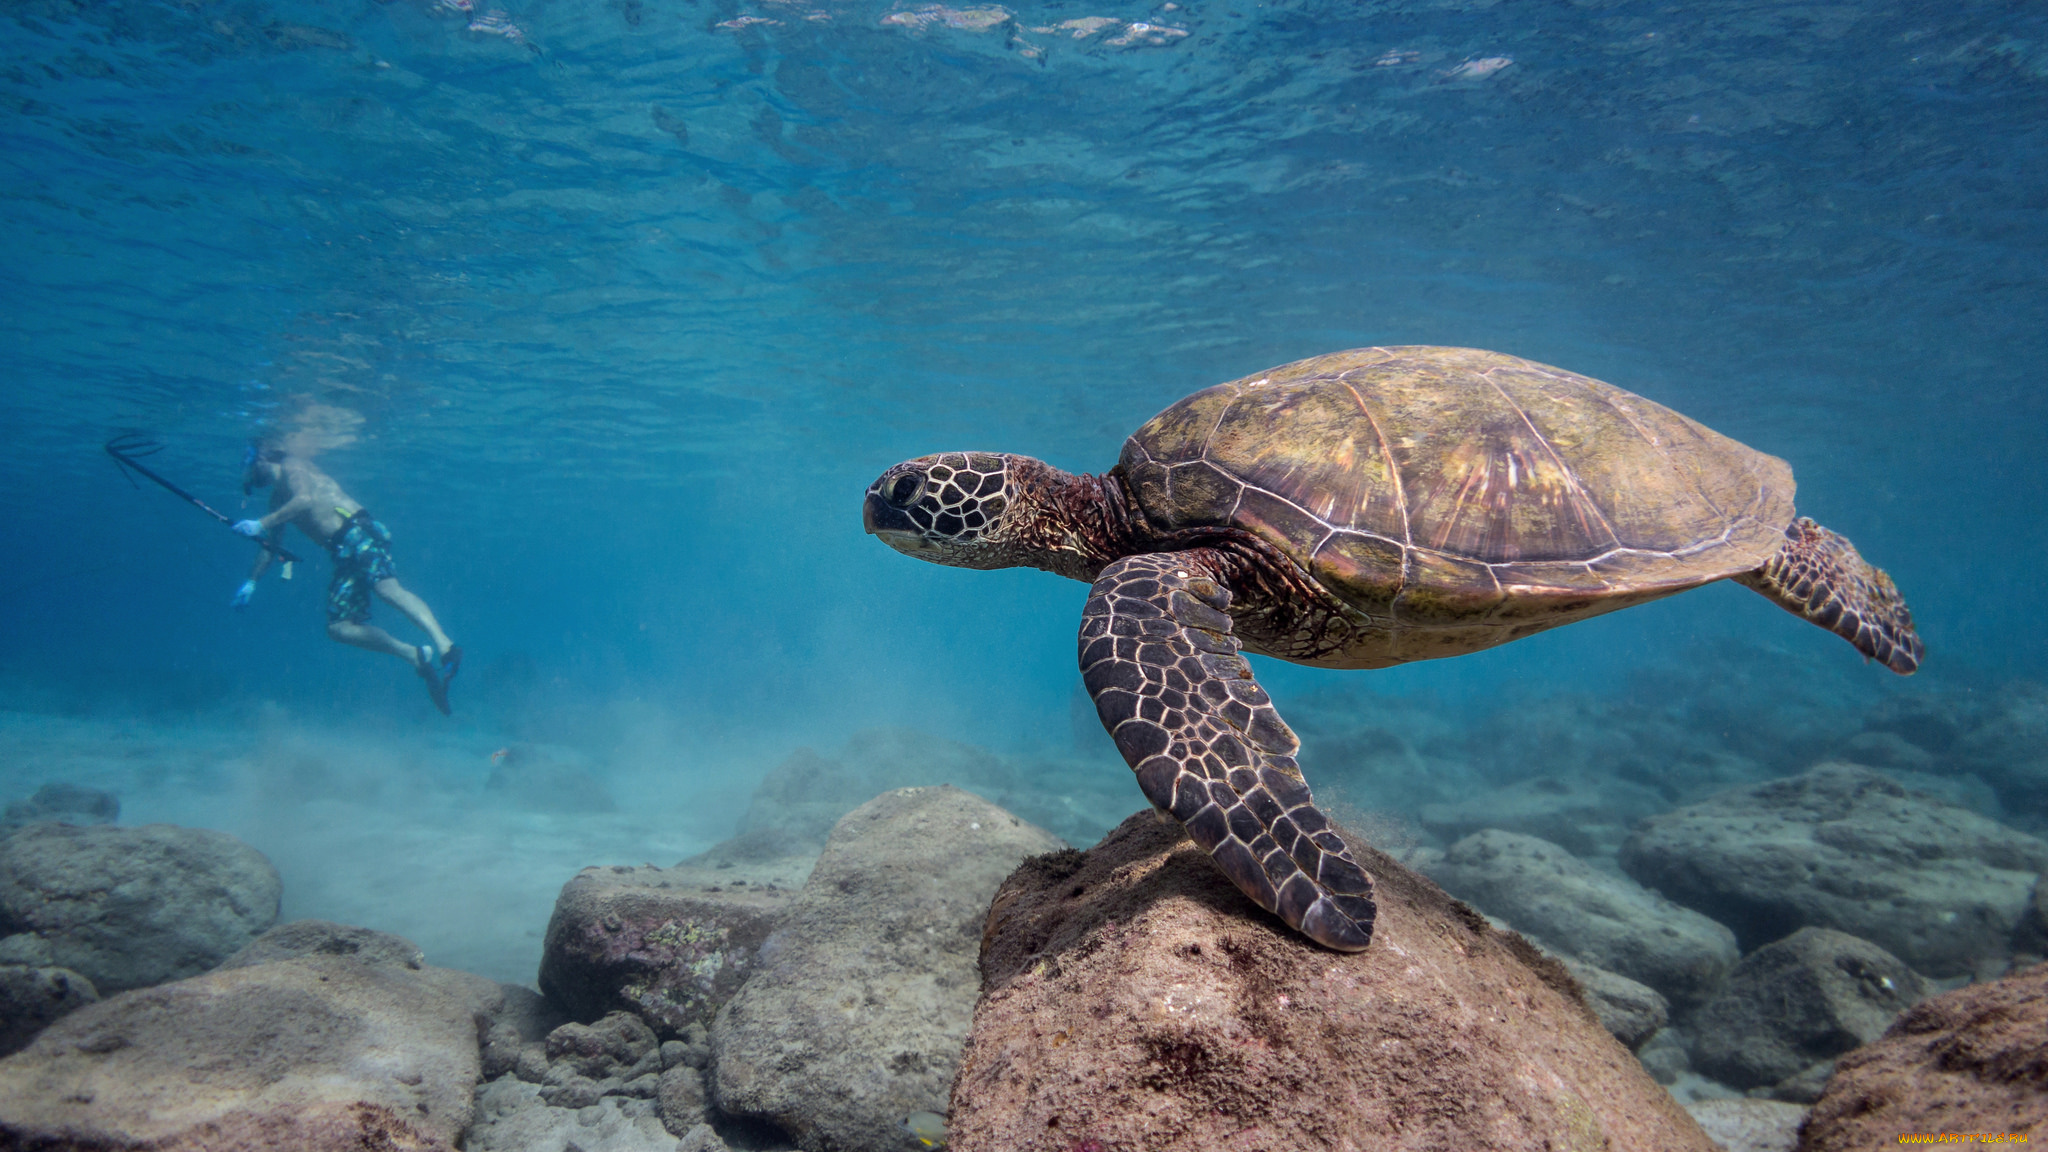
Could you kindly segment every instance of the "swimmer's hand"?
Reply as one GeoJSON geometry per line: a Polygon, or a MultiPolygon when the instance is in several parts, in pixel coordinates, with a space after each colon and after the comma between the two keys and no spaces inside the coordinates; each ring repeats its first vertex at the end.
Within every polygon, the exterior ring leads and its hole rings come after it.
{"type": "Polygon", "coordinates": [[[243,581],[230,600],[230,606],[237,610],[245,608],[250,602],[256,587],[256,582],[252,579],[243,581]]]}
{"type": "Polygon", "coordinates": [[[232,527],[233,531],[251,538],[257,538],[263,536],[264,530],[260,521],[252,519],[245,519],[234,523],[232,527]]]}

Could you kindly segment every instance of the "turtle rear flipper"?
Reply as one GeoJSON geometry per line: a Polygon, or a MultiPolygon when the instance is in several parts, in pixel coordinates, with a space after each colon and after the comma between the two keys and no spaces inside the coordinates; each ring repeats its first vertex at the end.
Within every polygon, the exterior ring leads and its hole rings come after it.
{"type": "Polygon", "coordinates": [[[1843,637],[1864,654],[1903,676],[1916,671],[1925,649],[1914,628],[1910,611],[1888,575],[1866,561],[1847,539],[1802,516],[1786,528],[1786,545],[1763,567],[1733,578],[1792,612],[1843,637]]]}
{"type": "Polygon", "coordinates": [[[1355,862],[1325,815],[1316,806],[1293,756],[1300,744],[1251,675],[1225,611],[1231,599],[1199,552],[1135,555],[1108,565],[1094,582],[1080,633],[1080,667],[1099,714],[1151,803],[1175,817],[1245,895],[1318,943],[1342,951],[1363,950],[1370,941],[1375,913],[1371,879],[1355,862]]]}

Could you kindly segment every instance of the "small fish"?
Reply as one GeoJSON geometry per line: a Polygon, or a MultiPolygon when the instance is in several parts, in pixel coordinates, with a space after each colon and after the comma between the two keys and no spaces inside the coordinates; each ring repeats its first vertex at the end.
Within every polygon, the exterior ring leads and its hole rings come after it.
{"type": "Polygon", "coordinates": [[[491,754],[490,758],[491,762],[495,765],[501,764],[512,755],[512,749],[509,747],[502,747],[491,754]]]}
{"type": "Polygon", "coordinates": [[[903,1122],[903,1126],[917,1141],[920,1147],[939,1149],[946,1147],[947,1133],[945,1117],[929,1111],[920,1111],[910,1114],[903,1122]]]}

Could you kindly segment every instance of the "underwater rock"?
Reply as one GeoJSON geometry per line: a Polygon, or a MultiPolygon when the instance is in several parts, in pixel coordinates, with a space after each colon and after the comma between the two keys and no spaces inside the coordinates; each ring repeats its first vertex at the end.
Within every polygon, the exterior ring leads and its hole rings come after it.
{"type": "Polygon", "coordinates": [[[90,981],[78,973],[63,968],[0,965],[0,1057],[22,1049],[39,1033],[60,1018],[101,998],[90,981]]]}
{"type": "Polygon", "coordinates": [[[700,1024],[693,1024],[685,1028],[682,1038],[663,1042],[660,1050],[664,1069],[685,1065],[701,1070],[709,1067],[710,1057],[708,1028],[700,1024]]]}
{"type": "Polygon", "coordinates": [[[542,1082],[541,1096],[550,1106],[584,1108],[607,1096],[650,1097],[654,1095],[654,1078],[640,1086],[641,1077],[657,1078],[662,1070],[660,1044],[653,1032],[636,1016],[628,1012],[612,1012],[593,1025],[569,1022],[548,1033],[544,1049],[550,1063],[542,1082]]]}
{"type": "Polygon", "coordinates": [[[644,1022],[629,1012],[613,1012],[594,1024],[566,1023],[554,1029],[543,1044],[526,1047],[515,1074],[499,1077],[478,1090],[478,1120],[466,1138],[465,1148],[524,1152],[528,1149],[564,1147],[563,1138],[586,1152],[653,1150],[672,1152],[679,1138],[708,1121],[709,1109],[700,1066],[707,1062],[704,1027],[694,1024],[685,1029],[691,1040],[659,1043],[644,1022]]]}
{"type": "Polygon", "coordinates": [[[763,947],[755,973],[720,1013],[712,1031],[713,1095],[724,1112],[772,1121],[809,1150],[896,1150],[904,1145],[903,1118],[916,1111],[942,1112],[979,988],[976,956],[990,899],[1003,881],[1027,856],[1060,848],[1058,839],[974,795],[950,786],[899,789],[872,799],[841,819],[784,923],[763,947]]]}
{"type": "Polygon", "coordinates": [[[1455,744],[1482,780],[1511,782],[1537,775],[1593,781],[1617,781],[1658,794],[1661,808],[1700,799],[1720,790],[1777,776],[1813,761],[1842,738],[1842,725],[1853,723],[1826,681],[1755,647],[1704,644],[1687,663],[1635,668],[1629,688],[1619,695],[1563,691],[1501,705],[1465,724],[1455,744]]]}
{"type": "Polygon", "coordinates": [[[869,788],[861,775],[805,746],[797,750],[763,777],[738,825],[735,839],[747,843],[769,841],[793,851],[799,849],[820,850],[838,819],[878,790],[869,788]]]}
{"type": "Polygon", "coordinates": [[[1683,1009],[1695,1006],[1709,996],[1740,957],[1733,934],[1726,927],[1621,877],[1600,870],[1551,843],[1529,836],[1489,829],[1459,840],[1428,873],[1450,893],[1470,902],[1562,955],[1604,968],[1655,989],[1683,1009]]]}
{"type": "Polygon", "coordinates": [[[1831,1059],[1817,1062],[1783,1079],[1766,1089],[1753,1090],[1751,1096],[1802,1105],[1810,1105],[1819,1099],[1835,1068],[1836,1061],[1831,1059]]]}
{"type": "Polygon", "coordinates": [[[553,1030],[547,1037],[545,1048],[552,1067],[566,1067],[579,1075],[594,1079],[616,1078],[624,1082],[661,1069],[660,1045],[653,1032],[636,1016],[628,1012],[612,1012],[595,1024],[567,1023],[553,1030]]]}
{"type": "Polygon", "coordinates": [[[673,868],[615,866],[586,868],[564,885],[547,927],[538,979],[541,990],[579,1020],[594,1021],[616,1009],[635,1013],[663,1038],[676,1037],[693,1022],[707,1025],[753,970],[757,950],[782,919],[795,896],[790,877],[800,882],[807,862],[777,862],[767,869],[721,868],[688,862],[673,868]]]}
{"type": "Polygon", "coordinates": [[[675,1152],[730,1152],[729,1146],[713,1129],[709,1124],[698,1124],[684,1134],[676,1145],[675,1152]]]}
{"type": "Polygon", "coordinates": [[[479,1042],[483,1076],[491,1078],[513,1071],[525,1049],[563,1022],[559,1007],[530,989],[516,985],[498,983],[498,1000],[489,1005],[485,1020],[480,1023],[479,1042]]]}
{"type": "Polygon", "coordinates": [[[42,785],[29,799],[10,802],[0,814],[0,836],[31,823],[52,822],[83,826],[112,824],[119,818],[119,801],[115,794],[96,788],[59,782],[42,785]]]}
{"type": "MultiPolygon", "coordinates": [[[[1471,724],[1415,697],[1381,695],[1359,687],[1313,691],[1290,702],[1287,720],[1302,739],[1308,777],[1356,795],[1373,797],[1378,809],[1412,814],[1427,804],[1452,801],[1469,794],[1476,784],[1465,741],[1471,724]]],[[[1077,685],[1078,701],[1095,742],[1108,739],[1086,687],[1077,685]]],[[[1132,801],[1126,792],[1108,812],[1123,813],[1132,801]]]]}
{"type": "Polygon", "coordinates": [[[1614,972],[1565,956],[1556,956],[1579,987],[1585,1002],[1606,1029],[1627,1048],[1636,1051],[1669,1022],[1669,1007],[1666,999],[1652,988],[1614,972]]]}
{"type": "Polygon", "coordinates": [[[1692,1062],[1698,1071],[1739,1089],[1764,1087],[1796,1075],[1818,1061],[1832,1059],[1880,1036],[1903,1009],[1922,999],[1926,984],[1901,960],[1868,941],[1830,929],[1806,928],[1743,957],[1722,989],[1689,1020],[1692,1062]]]}
{"type": "Polygon", "coordinates": [[[838,821],[854,808],[884,792],[899,788],[953,783],[983,793],[997,793],[1011,785],[1013,771],[991,751],[904,728],[881,728],[857,731],[836,760],[825,757],[808,748],[800,748],[761,780],[737,829],[740,840],[752,833],[770,832],[786,852],[820,850],[838,821]]]}
{"type": "Polygon", "coordinates": [[[353,959],[360,963],[388,965],[412,969],[424,967],[425,953],[410,941],[394,934],[318,919],[290,921],[271,928],[220,964],[219,968],[240,968],[282,960],[324,956],[353,959]]]}
{"type": "Polygon", "coordinates": [[[1669,1086],[1691,1072],[1690,1059],[1686,1052],[1683,1036],[1677,1029],[1665,1027],[1646,1039],[1636,1050],[1636,1055],[1648,1073],[1659,1083],[1669,1086]]]}
{"type": "Polygon", "coordinates": [[[734,850],[756,844],[780,854],[805,852],[815,857],[836,822],[854,807],[886,791],[906,787],[951,784],[969,791],[1035,825],[1072,842],[1093,842],[1111,826],[1104,812],[1120,812],[1129,801],[1131,781],[1088,702],[1087,715],[1103,751],[1099,754],[1013,763],[988,749],[897,726],[857,731],[834,758],[806,748],[800,749],[768,773],[756,790],[733,839],[716,851],[728,859],[743,860],[734,850]]]}
{"type": "Polygon", "coordinates": [[[317,919],[305,919],[275,926],[223,963],[217,971],[295,959],[334,959],[369,965],[436,973],[433,978],[461,986],[477,1011],[480,1054],[484,1077],[494,1077],[514,1068],[525,1045],[536,1045],[563,1021],[559,1008],[530,989],[455,970],[427,968],[423,952],[411,941],[394,934],[317,919]]]}
{"type": "Polygon", "coordinates": [[[2048,954],[2048,873],[2044,873],[2036,882],[2027,912],[2015,934],[2015,943],[2021,954],[2032,958],[2027,963],[2037,962],[2044,954],[2048,954]]]}
{"type": "Polygon", "coordinates": [[[559,1107],[545,1102],[542,1088],[507,1075],[484,1086],[477,1095],[474,1121],[462,1143],[466,1152],[525,1152],[573,1148],[586,1152],[677,1152],[677,1137],[666,1131],[651,1101],[618,1096],[604,1097],[583,1108],[559,1107]]]}
{"type": "Polygon", "coordinates": [[[206,972],[276,922],[281,885],[276,870],[262,854],[227,833],[162,824],[128,827],[37,824],[0,839],[0,963],[66,967],[85,975],[103,995],[206,972]]]}
{"type": "Polygon", "coordinates": [[[2037,829],[2048,828],[2048,685],[2018,682],[2005,685],[1992,702],[1980,708],[1954,708],[1964,727],[1947,747],[1933,747],[1938,736],[1925,737],[1950,770],[1968,772],[1982,778],[1997,794],[2006,811],[2037,829]]]}
{"type": "MultiPolygon", "coordinates": [[[[1917,770],[1952,758],[1964,736],[1982,725],[1986,707],[1984,699],[1975,691],[1945,691],[1936,686],[1916,686],[1916,691],[1885,696],[1863,714],[1864,734],[1880,734],[1894,738],[1913,750],[1909,755],[1921,761],[1902,765],[1917,770]]],[[[2004,699],[2012,699],[2011,684],[2003,694],[2004,699]]],[[[1875,762],[1851,758],[1855,763],[1875,762]]]]}
{"type": "Polygon", "coordinates": [[[1835,759],[1890,771],[1926,773],[1937,768],[1937,759],[1933,754],[1894,731],[1882,729],[1867,729],[1849,738],[1836,750],[1835,759]]]}
{"type": "Polygon", "coordinates": [[[662,1121],[668,1131],[680,1137],[706,1121],[708,1110],[707,1092],[702,1071],[689,1065],[678,1064],[661,1073],[655,1098],[662,1121]]]}
{"type": "Polygon", "coordinates": [[[1353,844],[1361,863],[1377,877],[1378,918],[1371,947],[1355,955],[1324,951],[1252,904],[1181,831],[1146,812],[1131,817],[1088,853],[1062,852],[1030,860],[1001,888],[991,909],[982,955],[984,989],[954,1089],[949,1124],[954,1152],[1067,1152],[1079,1148],[1141,1147],[1158,1152],[1239,1147],[1522,1150],[1607,1147],[1675,1152],[1715,1152],[1704,1133],[1585,1008],[1569,976],[1517,935],[1494,930],[1464,906],[1382,853],[1353,844]]]}
{"type": "Polygon", "coordinates": [[[1729,926],[1746,949],[1753,949],[1807,926],[1833,928],[1871,941],[1929,976],[1992,975],[2005,971],[2040,871],[2048,870],[2048,843],[1905,787],[1864,766],[1827,762],[1799,776],[1729,791],[1692,806],[1648,818],[1623,846],[1619,863],[1635,880],[1729,926]]]}
{"type": "Polygon", "coordinates": [[[1686,1109],[1724,1152],[1793,1152],[1797,1146],[1799,1127],[1807,1111],[1798,1105],[1772,1100],[1741,1099],[1698,1100],[1686,1105],[1686,1109]]]}
{"type": "Polygon", "coordinates": [[[1620,780],[1547,775],[1515,782],[1503,788],[1484,791],[1452,802],[1423,805],[1417,814],[1421,825],[1450,842],[1489,828],[1535,837],[1557,845],[1578,857],[1615,851],[1638,819],[1667,809],[1669,805],[1651,789],[1620,780]]]}
{"type": "MultiPolygon", "coordinates": [[[[1938,755],[1891,726],[1872,726],[1850,737],[1824,759],[1873,767],[1913,791],[1925,792],[1946,802],[1995,819],[2005,814],[1998,792],[1977,775],[1961,769],[1948,751],[1938,755]]],[[[1870,725],[1897,724],[1944,749],[1952,747],[1953,739],[1910,719],[1921,709],[1908,710],[1898,706],[1906,701],[1894,700],[1865,722],[1870,725]]],[[[1915,700],[1924,707],[1933,701],[1915,700]]]]}
{"type": "Polygon", "coordinates": [[[1826,1089],[1809,1114],[1800,1145],[1802,1152],[1854,1152],[1897,1143],[1902,1133],[2039,1133],[2048,1127],[2048,963],[1987,983],[1970,985],[1926,1000],[1902,1013],[1881,1038],[1842,1057],[1826,1089]]]}
{"type": "Polygon", "coordinates": [[[117,995],[69,1014],[0,1065],[0,1145],[88,1150],[148,1148],[165,1152],[217,1152],[285,1148],[300,1152],[358,1152],[363,1148],[446,1150],[453,1146],[472,1117],[472,1094],[480,1074],[478,1032],[500,1004],[498,985],[467,973],[332,955],[311,955],[223,970],[117,995]]]}
{"type": "Polygon", "coordinates": [[[499,982],[469,972],[426,966],[423,952],[408,939],[389,933],[321,920],[299,920],[274,927],[221,965],[216,972],[300,959],[412,971],[470,1005],[483,1077],[493,1077],[511,1069],[526,1046],[535,1045],[562,1021],[559,1009],[529,988],[499,982]]]}

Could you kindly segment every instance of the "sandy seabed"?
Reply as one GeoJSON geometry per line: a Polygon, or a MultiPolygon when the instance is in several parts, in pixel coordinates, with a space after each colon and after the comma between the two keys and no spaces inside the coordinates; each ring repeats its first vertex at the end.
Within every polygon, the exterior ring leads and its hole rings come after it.
{"type": "Polygon", "coordinates": [[[548,811],[487,790],[493,747],[471,735],[421,736],[415,731],[321,728],[264,708],[253,718],[172,722],[0,712],[0,802],[25,797],[45,783],[63,782],[105,789],[120,798],[120,824],[168,823],[230,832],[267,855],[282,875],[282,919],[320,918],[396,933],[418,943],[431,963],[531,986],[536,978],[545,928],[560,886],[584,866],[610,864],[672,864],[727,837],[761,771],[738,773],[695,770],[685,763],[607,769],[602,780],[616,811],[548,811]]]}

